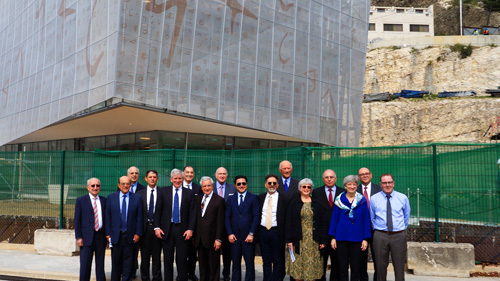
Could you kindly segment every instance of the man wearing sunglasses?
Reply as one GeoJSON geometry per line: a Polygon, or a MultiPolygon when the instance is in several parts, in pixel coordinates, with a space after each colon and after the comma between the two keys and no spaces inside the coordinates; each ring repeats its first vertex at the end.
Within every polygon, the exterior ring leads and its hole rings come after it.
{"type": "Polygon", "coordinates": [[[323,220],[321,224],[328,227],[323,227],[323,232],[321,235],[321,240],[320,244],[328,245],[323,249],[323,274],[321,280],[326,280],[326,270],[328,262],[328,258],[330,258],[331,266],[330,281],[339,280],[338,260],[336,251],[330,247],[330,238],[328,232],[332,214],[335,198],[345,191],[345,189],[336,185],[337,178],[335,171],[328,169],[323,172],[322,178],[324,185],[313,190],[312,197],[316,199],[321,210],[323,220]]]}
{"type": "Polygon", "coordinates": [[[254,235],[257,229],[259,222],[259,202],[257,196],[247,191],[247,176],[240,175],[235,177],[235,185],[238,192],[228,198],[227,203],[225,217],[225,223],[228,239],[231,244],[232,270],[232,281],[241,281],[241,258],[244,257],[246,266],[245,281],[255,280],[255,267],[254,263],[255,253],[255,248],[254,235]]]}
{"type": "Polygon", "coordinates": [[[107,242],[103,228],[104,224],[104,218],[106,203],[106,198],[98,195],[100,191],[101,182],[96,178],[92,178],[87,181],[87,189],[89,193],[83,196],[77,198],[75,207],[74,218],[75,237],[80,248],[80,280],[90,280],[93,257],[95,253],[95,264],[96,280],[100,281],[105,279],[104,260],[105,262],[105,251],[107,242]]]}
{"type": "Polygon", "coordinates": [[[265,177],[265,185],[267,192],[263,193],[258,196],[260,204],[260,222],[258,234],[258,240],[263,261],[263,270],[264,274],[263,281],[271,281],[283,280],[284,277],[285,263],[284,255],[285,251],[285,212],[284,195],[277,193],[278,185],[278,178],[275,174],[270,174],[265,177]]]}

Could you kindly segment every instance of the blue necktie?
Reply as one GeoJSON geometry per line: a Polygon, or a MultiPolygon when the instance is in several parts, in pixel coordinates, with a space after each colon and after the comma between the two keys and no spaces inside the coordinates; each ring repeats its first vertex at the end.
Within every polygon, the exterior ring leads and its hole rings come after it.
{"type": "Polygon", "coordinates": [[[121,223],[120,227],[121,231],[126,231],[127,229],[127,216],[126,218],[127,209],[126,196],[125,194],[123,195],[122,204],[121,219],[121,223]]]}
{"type": "Polygon", "coordinates": [[[176,187],[176,192],[174,198],[173,215],[173,221],[175,224],[179,223],[179,201],[178,190],[176,187]]]}
{"type": "Polygon", "coordinates": [[[288,186],[287,181],[286,179],[284,183],[285,191],[286,192],[287,192],[289,187],[288,186]]]}
{"type": "Polygon", "coordinates": [[[154,213],[154,189],[151,189],[149,205],[148,213],[148,217],[149,221],[153,221],[154,213]]]}

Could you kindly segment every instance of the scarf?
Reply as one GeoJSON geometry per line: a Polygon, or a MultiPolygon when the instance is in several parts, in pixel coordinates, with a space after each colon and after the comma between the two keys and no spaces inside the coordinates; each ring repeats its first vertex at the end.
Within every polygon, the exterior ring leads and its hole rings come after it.
{"type": "Polygon", "coordinates": [[[342,210],[350,211],[349,212],[349,217],[352,222],[354,221],[354,216],[353,212],[355,208],[356,208],[358,204],[364,197],[360,193],[356,192],[355,197],[352,203],[350,208],[344,204],[341,200],[342,195],[346,193],[347,192],[343,192],[338,196],[336,198],[334,204],[342,210]]]}

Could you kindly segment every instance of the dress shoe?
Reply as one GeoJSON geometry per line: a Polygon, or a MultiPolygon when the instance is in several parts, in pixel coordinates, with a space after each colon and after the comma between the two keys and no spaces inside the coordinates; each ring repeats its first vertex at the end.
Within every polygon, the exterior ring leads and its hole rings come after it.
{"type": "Polygon", "coordinates": [[[200,279],[194,274],[189,274],[188,277],[188,279],[193,281],[197,281],[200,279]]]}

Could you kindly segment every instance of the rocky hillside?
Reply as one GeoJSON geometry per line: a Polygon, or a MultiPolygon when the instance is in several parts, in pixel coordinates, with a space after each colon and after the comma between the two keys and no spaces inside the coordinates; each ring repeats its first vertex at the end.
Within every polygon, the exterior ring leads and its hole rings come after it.
{"type": "Polygon", "coordinates": [[[486,89],[500,87],[500,47],[489,47],[473,48],[472,53],[469,57],[462,59],[459,51],[452,51],[449,46],[443,46],[419,50],[408,48],[395,49],[391,48],[382,48],[368,51],[367,56],[364,89],[364,93],[391,92],[398,92],[402,89],[419,90],[425,90],[435,93],[442,91],[473,90],[480,94],[486,89]]]}

